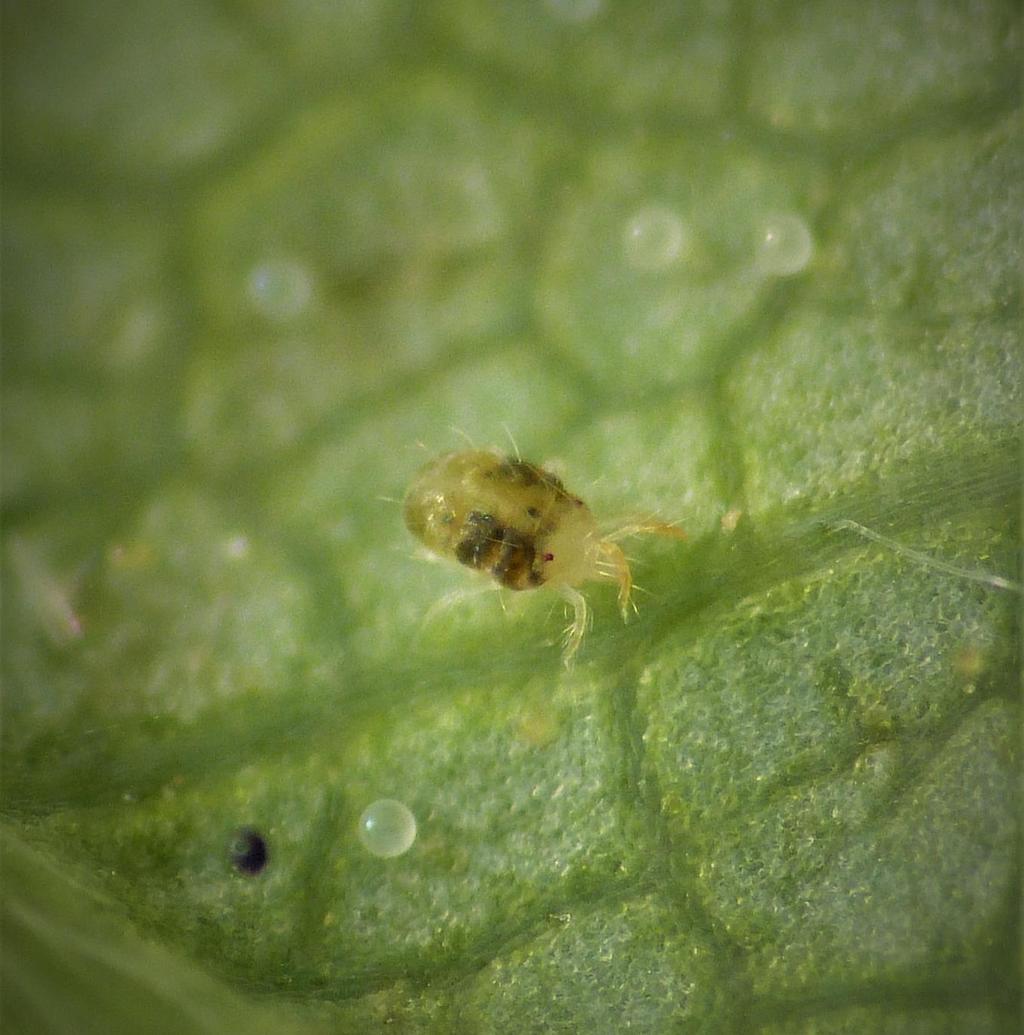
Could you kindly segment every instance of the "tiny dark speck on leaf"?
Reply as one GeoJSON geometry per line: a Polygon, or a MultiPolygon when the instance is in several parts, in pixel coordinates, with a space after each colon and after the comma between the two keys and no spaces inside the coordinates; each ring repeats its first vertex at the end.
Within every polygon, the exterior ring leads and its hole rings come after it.
{"type": "Polygon", "coordinates": [[[231,852],[232,863],[239,872],[248,875],[257,875],[266,867],[269,861],[269,852],[266,840],[259,832],[252,828],[248,827],[239,830],[236,834],[232,843],[231,852]]]}

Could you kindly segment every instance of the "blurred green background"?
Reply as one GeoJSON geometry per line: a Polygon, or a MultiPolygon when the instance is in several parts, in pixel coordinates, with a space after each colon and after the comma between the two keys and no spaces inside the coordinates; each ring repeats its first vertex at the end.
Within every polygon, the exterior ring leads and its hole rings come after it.
{"type": "Polygon", "coordinates": [[[1000,1033],[1020,1030],[1019,627],[1022,177],[1020,4],[995,0],[631,3],[611,1],[185,0],[179,3],[10,0],[3,8],[3,1030],[11,1032],[533,1032],[1000,1033]],[[590,587],[596,622],[571,673],[560,665],[561,602],[547,593],[450,599],[471,577],[418,556],[395,502],[428,456],[466,443],[508,449],[511,435],[525,456],[554,467],[608,525],[652,513],[686,526],[689,543],[633,542],[640,614],[623,626],[609,585],[590,587]],[[401,799],[417,817],[417,840],[395,859],[370,855],[356,834],[361,811],[377,798],[401,799]],[[254,875],[232,865],[232,846],[245,826],[266,840],[270,862],[254,875]]]}

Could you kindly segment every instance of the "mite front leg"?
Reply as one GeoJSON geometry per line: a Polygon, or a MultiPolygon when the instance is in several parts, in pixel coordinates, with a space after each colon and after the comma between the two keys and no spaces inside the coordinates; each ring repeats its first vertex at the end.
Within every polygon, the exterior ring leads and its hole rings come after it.
{"type": "Polygon", "coordinates": [[[602,559],[608,567],[607,572],[608,576],[615,579],[618,584],[618,601],[623,620],[627,620],[631,603],[632,585],[632,578],[630,566],[627,557],[619,546],[606,538],[601,544],[602,559]]]}
{"type": "Polygon", "coordinates": [[[685,541],[687,536],[684,530],[673,524],[650,518],[639,518],[613,531],[605,538],[605,542],[612,542],[635,535],[655,535],[685,541]]]}
{"type": "Polygon", "coordinates": [[[563,642],[563,663],[567,669],[572,669],[574,657],[579,648],[586,631],[589,621],[589,612],[586,600],[582,593],[573,587],[563,585],[561,592],[564,598],[573,607],[573,620],[566,630],[563,642]]]}

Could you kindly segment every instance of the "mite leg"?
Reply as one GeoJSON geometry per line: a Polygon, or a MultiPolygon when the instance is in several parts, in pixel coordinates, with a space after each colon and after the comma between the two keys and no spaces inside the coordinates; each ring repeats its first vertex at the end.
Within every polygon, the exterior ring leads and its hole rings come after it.
{"type": "Polygon", "coordinates": [[[580,591],[570,586],[563,586],[561,590],[563,597],[573,607],[573,620],[566,630],[563,643],[563,663],[567,669],[571,669],[574,657],[580,646],[589,622],[589,613],[586,599],[580,591]]]}
{"type": "Polygon", "coordinates": [[[617,529],[604,538],[606,542],[613,542],[635,535],[657,535],[683,541],[688,538],[684,530],[673,524],[654,519],[642,518],[636,519],[617,529]]]}
{"type": "Polygon", "coordinates": [[[605,539],[599,544],[603,561],[608,565],[607,575],[615,579],[618,584],[618,601],[623,620],[627,620],[630,606],[633,583],[631,571],[628,559],[620,547],[612,541],[605,539]]]}
{"type": "Polygon", "coordinates": [[[499,592],[499,600],[504,611],[504,601],[500,594],[500,587],[490,582],[486,583],[482,582],[478,585],[462,587],[450,591],[430,605],[421,619],[421,631],[450,609],[468,600],[479,597],[484,594],[499,592]]]}

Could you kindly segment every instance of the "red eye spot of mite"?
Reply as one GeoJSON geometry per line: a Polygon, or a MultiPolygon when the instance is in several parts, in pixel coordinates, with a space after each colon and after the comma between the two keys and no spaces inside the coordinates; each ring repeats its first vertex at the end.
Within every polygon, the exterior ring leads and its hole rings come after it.
{"type": "Polygon", "coordinates": [[[543,555],[543,559],[546,563],[554,560],[554,553],[546,553],[543,555]]]}

